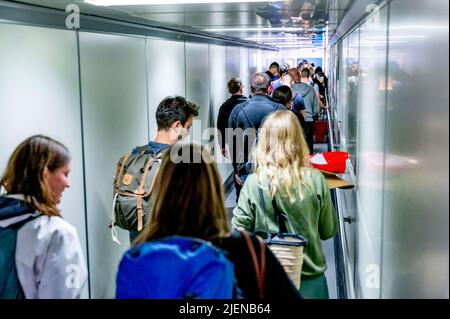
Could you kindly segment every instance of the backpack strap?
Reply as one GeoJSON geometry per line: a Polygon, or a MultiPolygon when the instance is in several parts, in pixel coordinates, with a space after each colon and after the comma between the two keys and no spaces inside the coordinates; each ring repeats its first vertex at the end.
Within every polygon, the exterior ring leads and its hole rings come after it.
{"type": "Polygon", "coordinates": [[[256,254],[254,245],[248,233],[244,230],[238,229],[244,239],[245,239],[247,247],[250,253],[255,271],[257,282],[259,294],[259,298],[264,298],[265,294],[265,288],[266,264],[265,245],[261,238],[257,236],[256,237],[258,241],[260,249],[260,261],[258,264],[258,259],[256,254]]]}
{"type": "Polygon", "coordinates": [[[116,175],[115,182],[115,188],[118,189],[125,165],[130,155],[131,154],[129,154],[122,156],[123,160],[121,164],[120,165],[120,161],[117,163],[115,177],[116,175]]]}
{"type": "MultiPolygon", "coordinates": [[[[144,168],[144,173],[141,180],[137,193],[137,206],[138,220],[137,231],[141,231],[143,227],[143,212],[142,203],[144,192],[144,187],[148,174],[155,159],[149,159],[144,168]]],[[[153,188],[153,183],[154,179],[153,179],[151,188],[153,188]]]]}
{"type": "Polygon", "coordinates": [[[141,154],[146,153],[144,152],[148,150],[148,146],[147,144],[142,146],[137,147],[137,150],[139,154],[141,154]]]}

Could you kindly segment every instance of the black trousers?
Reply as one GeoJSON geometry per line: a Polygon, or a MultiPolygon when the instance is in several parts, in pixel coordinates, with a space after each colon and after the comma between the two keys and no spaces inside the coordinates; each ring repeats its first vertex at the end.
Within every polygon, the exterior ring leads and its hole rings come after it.
{"type": "Polygon", "coordinates": [[[306,122],[306,126],[304,131],[305,135],[305,138],[309,148],[310,152],[310,154],[313,154],[314,135],[314,122],[312,121],[310,122],[306,122]]]}

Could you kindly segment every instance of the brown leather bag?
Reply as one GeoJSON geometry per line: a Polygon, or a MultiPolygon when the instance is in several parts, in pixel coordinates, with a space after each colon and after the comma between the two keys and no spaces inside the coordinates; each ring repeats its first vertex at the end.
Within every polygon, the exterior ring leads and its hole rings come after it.
{"type": "Polygon", "coordinates": [[[259,244],[260,252],[260,259],[259,263],[258,260],[254,245],[249,234],[243,229],[238,229],[242,236],[245,240],[251,256],[252,258],[253,264],[255,271],[258,288],[259,294],[259,298],[263,299],[265,295],[265,291],[266,261],[266,246],[264,242],[260,237],[256,236],[259,244]]]}

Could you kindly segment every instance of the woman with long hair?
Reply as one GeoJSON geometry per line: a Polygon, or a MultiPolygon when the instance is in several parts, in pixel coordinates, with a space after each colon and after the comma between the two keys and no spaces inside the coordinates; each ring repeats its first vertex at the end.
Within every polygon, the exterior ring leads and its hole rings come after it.
{"type": "Polygon", "coordinates": [[[63,191],[70,186],[69,173],[71,169],[71,157],[68,148],[52,138],[41,135],[35,135],[24,140],[14,151],[0,180],[0,186],[6,194],[0,197],[0,272],[10,271],[5,277],[0,274],[0,298],[25,298],[29,299],[52,298],[79,298],[87,278],[87,271],[76,229],[61,217],[61,213],[57,206],[60,202],[63,191]]]}
{"type": "Polygon", "coordinates": [[[298,120],[292,112],[284,111],[276,111],[266,118],[259,133],[258,143],[255,149],[255,171],[248,178],[243,188],[237,205],[233,212],[232,227],[240,227],[265,237],[269,234],[278,234],[279,228],[272,202],[274,198],[277,206],[288,218],[287,228],[288,232],[299,234],[306,238],[308,243],[305,248],[301,279],[301,293],[304,298],[328,298],[328,289],[324,273],[327,267],[321,241],[333,237],[337,229],[337,220],[332,203],[329,189],[322,173],[309,167],[309,151],[298,120]]]}
{"type": "MultiPolygon", "coordinates": [[[[231,234],[224,202],[224,194],[220,176],[215,163],[205,147],[190,143],[176,143],[164,156],[154,184],[152,213],[149,222],[137,239],[130,251],[125,253],[117,278],[118,298],[146,298],[142,292],[148,288],[157,286],[155,282],[143,282],[139,280],[139,287],[134,286],[133,291],[121,292],[127,284],[127,274],[139,273],[142,278],[147,278],[145,272],[153,272],[152,267],[157,267],[153,261],[146,267],[139,266],[140,258],[150,243],[174,236],[199,239],[210,243],[224,251],[226,256],[233,264],[238,287],[245,298],[258,298],[260,293],[251,255],[248,249],[244,238],[238,233],[231,234]],[[181,160],[177,156],[179,151],[183,154],[188,154],[188,157],[181,160]],[[127,271],[122,267],[127,263],[127,271]]],[[[265,298],[299,298],[298,293],[276,258],[265,245],[259,246],[255,236],[250,236],[255,247],[263,247],[266,258],[265,271],[265,298]]],[[[171,278],[157,275],[158,286],[168,289],[178,289],[169,285],[171,278]]],[[[256,248],[257,259],[261,258],[261,251],[256,248]]],[[[182,269],[188,274],[191,269],[182,269]]]]}

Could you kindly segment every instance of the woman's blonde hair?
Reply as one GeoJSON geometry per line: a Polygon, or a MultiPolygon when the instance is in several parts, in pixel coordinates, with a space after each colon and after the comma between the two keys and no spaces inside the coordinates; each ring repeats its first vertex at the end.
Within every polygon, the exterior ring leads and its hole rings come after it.
{"type": "Polygon", "coordinates": [[[155,179],[154,190],[152,195],[154,200],[149,223],[134,243],[139,243],[174,235],[193,237],[208,240],[227,236],[229,232],[229,226],[224,201],[224,194],[220,176],[215,163],[204,147],[197,144],[177,143],[166,153],[158,173],[155,179]],[[187,161],[173,161],[173,157],[179,154],[189,154],[187,161]]]}
{"type": "Polygon", "coordinates": [[[56,207],[57,203],[53,197],[51,189],[44,179],[44,171],[46,168],[51,172],[68,164],[71,160],[71,156],[67,147],[61,143],[49,137],[41,135],[35,135],[26,139],[15,149],[8,162],[7,167],[0,181],[0,186],[4,187],[7,194],[23,194],[28,205],[32,208],[47,216],[60,216],[60,210],[56,207]]]}
{"type": "Polygon", "coordinates": [[[273,198],[278,190],[285,190],[291,202],[294,202],[298,196],[302,195],[302,167],[309,167],[309,150],[304,137],[303,131],[298,120],[292,111],[277,111],[268,116],[265,120],[260,130],[257,144],[254,155],[255,163],[255,172],[258,178],[258,182],[260,186],[264,185],[263,181],[266,177],[269,181],[271,198],[273,198]]]}

